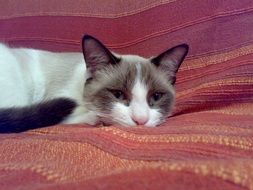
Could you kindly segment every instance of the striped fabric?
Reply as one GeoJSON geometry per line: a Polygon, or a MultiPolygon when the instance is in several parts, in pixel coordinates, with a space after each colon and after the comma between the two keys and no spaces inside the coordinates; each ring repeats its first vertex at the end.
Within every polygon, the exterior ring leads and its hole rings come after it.
{"type": "Polygon", "coordinates": [[[236,190],[253,189],[253,4],[253,0],[232,0],[228,1],[210,0],[135,0],[122,1],[114,0],[66,0],[62,1],[52,0],[0,0],[0,40],[15,46],[23,46],[58,51],[80,51],[80,41],[82,34],[87,33],[97,37],[113,50],[120,53],[134,53],[146,56],[154,55],[174,45],[184,42],[190,45],[189,55],[179,71],[176,85],[177,93],[177,103],[173,115],[159,128],[125,128],[114,126],[97,128],[84,125],[61,125],[27,132],[20,134],[0,134],[0,189],[10,190],[19,189],[67,189],[137,189],[181,189],[194,190],[199,189],[236,190]]]}

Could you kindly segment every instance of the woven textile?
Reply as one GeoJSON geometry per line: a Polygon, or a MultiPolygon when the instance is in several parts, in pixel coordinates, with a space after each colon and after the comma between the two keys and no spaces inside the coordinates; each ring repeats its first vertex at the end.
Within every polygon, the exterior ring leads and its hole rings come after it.
{"type": "Polygon", "coordinates": [[[126,1],[82,0],[71,1],[41,0],[34,1],[20,0],[0,0],[0,40],[14,46],[22,46],[57,51],[81,51],[80,40],[84,33],[96,36],[112,50],[121,53],[133,53],[145,56],[155,55],[172,46],[181,43],[188,43],[190,47],[189,55],[178,72],[176,85],[177,101],[173,114],[162,126],[155,128],[124,128],[119,126],[95,127],[84,125],[59,125],[47,128],[34,130],[18,134],[0,134],[0,189],[9,190],[22,189],[26,190],[35,189],[43,190],[58,189],[139,189],[183,189],[194,190],[199,189],[236,190],[253,189],[253,20],[253,0],[230,1],[188,0],[130,0],[126,1]]]}

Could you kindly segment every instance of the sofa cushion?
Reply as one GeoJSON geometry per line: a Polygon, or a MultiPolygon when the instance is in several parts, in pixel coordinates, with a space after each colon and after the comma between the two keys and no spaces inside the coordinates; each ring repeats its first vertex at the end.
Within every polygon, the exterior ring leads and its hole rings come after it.
{"type": "Polygon", "coordinates": [[[118,1],[114,0],[108,1],[97,0],[89,1],[52,0],[34,1],[14,1],[8,0],[0,5],[0,40],[15,46],[22,46],[57,51],[80,51],[80,40],[84,32],[93,35],[100,39],[112,50],[121,53],[133,53],[145,56],[155,55],[168,48],[180,43],[188,43],[190,47],[189,55],[178,72],[176,85],[177,102],[172,116],[158,128],[124,128],[119,126],[93,127],[86,125],[59,125],[17,134],[0,134],[0,183],[2,189],[139,189],[237,189],[253,189],[253,116],[253,37],[252,32],[253,0],[231,1],[162,0],[118,1]]]}

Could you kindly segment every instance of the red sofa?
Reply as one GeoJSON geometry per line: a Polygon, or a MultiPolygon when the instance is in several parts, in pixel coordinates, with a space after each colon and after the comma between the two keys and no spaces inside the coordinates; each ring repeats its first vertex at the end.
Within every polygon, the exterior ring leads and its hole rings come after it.
{"type": "Polygon", "coordinates": [[[81,51],[80,40],[84,33],[93,35],[102,41],[112,50],[119,53],[132,53],[148,56],[157,54],[168,48],[180,43],[189,43],[190,53],[178,72],[176,85],[177,101],[174,113],[162,126],[155,128],[123,128],[119,126],[95,127],[84,125],[61,125],[15,134],[0,134],[0,187],[5,190],[30,189],[46,190],[55,189],[137,189],[174,189],[181,190],[211,189],[234,190],[253,189],[253,50],[253,0],[230,1],[188,0],[132,0],[124,1],[112,0],[108,1],[98,0],[58,1],[54,0],[32,1],[21,0],[17,1],[6,0],[1,2],[0,10],[0,40],[13,46],[22,46],[57,51],[81,51]]]}

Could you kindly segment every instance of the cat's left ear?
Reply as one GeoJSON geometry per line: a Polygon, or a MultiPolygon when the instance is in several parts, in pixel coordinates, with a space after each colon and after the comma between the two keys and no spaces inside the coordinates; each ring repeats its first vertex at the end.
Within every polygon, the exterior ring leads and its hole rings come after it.
{"type": "Polygon", "coordinates": [[[82,45],[83,53],[87,68],[90,72],[93,75],[97,70],[102,69],[108,65],[109,64],[116,64],[121,60],[115,56],[111,53],[109,49],[106,48],[100,41],[93,37],[89,35],[84,35],[82,41],[82,45]]]}
{"type": "Polygon", "coordinates": [[[156,57],[152,58],[151,57],[151,62],[160,69],[166,72],[167,72],[168,78],[169,81],[174,85],[176,81],[176,74],[180,66],[187,54],[189,49],[189,46],[186,44],[183,44],[176,46],[162,53],[156,57]]]}

